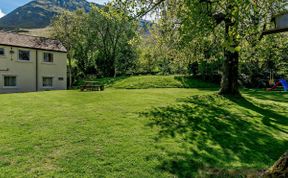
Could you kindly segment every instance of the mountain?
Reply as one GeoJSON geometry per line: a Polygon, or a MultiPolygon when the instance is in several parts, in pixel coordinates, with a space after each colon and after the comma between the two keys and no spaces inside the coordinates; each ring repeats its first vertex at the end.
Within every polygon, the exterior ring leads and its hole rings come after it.
{"type": "MultiPolygon", "coordinates": [[[[91,4],[85,0],[34,0],[21,7],[18,8],[13,11],[0,19],[0,28],[42,28],[46,27],[50,24],[52,19],[58,14],[65,10],[74,11],[78,9],[82,9],[88,12],[91,8],[91,4]]],[[[100,7],[102,6],[98,4],[94,4],[100,7]]]]}

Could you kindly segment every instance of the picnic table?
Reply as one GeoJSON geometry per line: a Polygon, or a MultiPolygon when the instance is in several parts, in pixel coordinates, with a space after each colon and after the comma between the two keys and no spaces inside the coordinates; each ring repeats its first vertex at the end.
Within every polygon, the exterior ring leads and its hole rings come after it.
{"type": "Polygon", "coordinates": [[[100,82],[94,81],[85,81],[83,85],[80,86],[80,90],[83,91],[103,91],[104,89],[104,85],[99,83],[100,82]]]}

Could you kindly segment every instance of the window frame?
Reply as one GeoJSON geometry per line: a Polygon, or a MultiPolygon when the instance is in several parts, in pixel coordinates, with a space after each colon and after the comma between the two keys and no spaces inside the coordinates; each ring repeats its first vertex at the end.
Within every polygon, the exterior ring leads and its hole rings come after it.
{"type": "Polygon", "coordinates": [[[12,88],[17,88],[18,85],[16,84],[18,83],[17,80],[17,76],[15,75],[3,75],[3,88],[9,88],[7,89],[12,88]],[[11,77],[15,78],[15,86],[6,86],[5,83],[5,78],[7,77],[11,77]]]}
{"type": "Polygon", "coordinates": [[[52,64],[54,63],[54,54],[50,52],[43,52],[43,63],[52,64]],[[51,55],[52,57],[52,62],[46,61],[45,60],[45,55],[49,55],[47,56],[51,55]]]}
{"type": "Polygon", "coordinates": [[[52,88],[54,88],[54,84],[53,86],[54,82],[54,77],[50,76],[43,76],[42,79],[42,88],[49,88],[47,89],[52,88]],[[46,78],[50,78],[52,81],[52,85],[50,86],[44,86],[44,79],[46,78]]]}
{"type": "Polygon", "coordinates": [[[31,62],[31,51],[29,50],[25,50],[19,49],[18,52],[18,61],[23,62],[31,62]],[[29,54],[29,60],[24,60],[20,59],[20,52],[28,52],[29,54]]]}

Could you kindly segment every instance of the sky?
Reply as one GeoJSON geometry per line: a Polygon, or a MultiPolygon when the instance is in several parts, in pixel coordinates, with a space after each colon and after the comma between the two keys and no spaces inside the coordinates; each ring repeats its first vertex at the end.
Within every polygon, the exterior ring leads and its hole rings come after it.
{"type": "MultiPolygon", "coordinates": [[[[19,7],[33,0],[0,0],[0,18],[6,14],[9,13],[18,7],[19,7]]],[[[109,0],[88,0],[86,1],[98,3],[100,4],[103,4],[109,0]]]]}

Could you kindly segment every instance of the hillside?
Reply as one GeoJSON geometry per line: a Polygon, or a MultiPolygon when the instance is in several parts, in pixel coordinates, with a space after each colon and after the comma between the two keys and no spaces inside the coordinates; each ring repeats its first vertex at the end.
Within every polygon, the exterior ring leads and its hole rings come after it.
{"type": "Polygon", "coordinates": [[[22,29],[17,31],[17,33],[22,34],[34,36],[38,36],[50,38],[52,33],[52,30],[54,30],[50,27],[44,27],[46,28],[32,29],[22,29]]]}
{"type": "MultiPolygon", "coordinates": [[[[217,89],[219,86],[215,84],[204,82],[193,78],[188,76],[172,76],[174,75],[166,76],[158,76],[148,75],[146,76],[135,76],[127,77],[105,78],[98,78],[100,79],[91,78],[88,80],[95,81],[96,81],[108,87],[119,89],[139,89],[158,88],[204,88],[217,89]]],[[[78,84],[81,85],[83,81],[82,81],[78,84]]]]}
{"type": "MultiPolygon", "coordinates": [[[[23,6],[16,9],[2,18],[0,20],[0,28],[43,28],[48,26],[51,22],[54,16],[65,10],[74,11],[78,9],[83,9],[87,12],[91,9],[91,4],[85,0],[35,0],[30,2],[23,6]]],[[[96,3],[96,5],[100,7],[102,6],[96,3]]]]}

